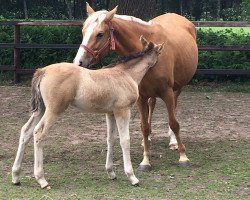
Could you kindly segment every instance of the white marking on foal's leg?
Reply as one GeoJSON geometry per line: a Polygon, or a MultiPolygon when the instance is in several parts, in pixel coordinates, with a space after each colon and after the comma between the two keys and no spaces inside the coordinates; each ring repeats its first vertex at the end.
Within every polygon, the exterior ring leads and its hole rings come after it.
{"type": "MultiPolygon", "coordinates": [[[[93,32],[95,27],[96,27],[97,23],[95,22],[91,24],[87,27],[86,33],[83,39],[82,44],[83,45],[87,46],[88,43],[91,36],[93,32]]],[[[82,47],[80,46],[78,50],[77,54],[73,62],[75,64],[80,65],[80,62],[82,62],[82,59],[85,54],[86,54],[86,50],[82,47]]]]}
{"type": "Polygon", "coordinates": [[[33,131],[36,125],[39,121],[41,118],[41,116],[32,114],[27,123],[22,127],[20,136],[18,149],[14,163],[12,169],[12,183],[15,184],[19,184],[20,180],[20,178],[21,166],[24,154],[25,148],[33,134],[33,131]]]}
{"type": "Polygon", "coordinates": [[[178,148],[178,144],[174,133],[170,127],[169,128],[168,134],[170,138],[170,141],[169,146],[171,150],[177,150],[178,148]]]}
{"type": "Polygon", "coordinates": [[[113,148],[115,141],[115,139],[117,131],[117,127],[114,115],[112,114],[106,114],[107,130],[107,151],[106,164],[106,168],[108,175],[110,179],[115,179],[116,177],[116,175],[113,168],[113,148]]]}
{"type": "Polygon", "coordinates": [[[124,168],[126,174],[130,181],[131,181],[132,185],[136,185],[140,182],[139,181],[134,174],[132,165],[131,161],[130,152],[130,145],[129,126],[130,114],[130,110],[124,110],[115,113],[115,117],[119,133],[120,139],[120,143],[122,150],[123,154],[124,168]]]}

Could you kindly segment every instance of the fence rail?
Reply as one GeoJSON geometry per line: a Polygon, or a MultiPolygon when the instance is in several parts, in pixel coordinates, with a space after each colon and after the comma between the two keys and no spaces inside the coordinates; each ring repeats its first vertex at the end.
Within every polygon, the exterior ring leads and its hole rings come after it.
{"type": "MultiPolygon", "coordinates": [[[[28,74],[33,73],[35,69],[21,69],[20,49],[76,49],[80,46],[77,44],[21,44],[21,34],[20,27],[23,26],[82,26],[82,21],[54,21],[46,20],[44,21],[0,21],[0,25],[9,25],[14,26],[14,39],[13,43],[0,43],[0,48],[10,48],[14,49],[14,65],[0,65],[0,71],[10,71],[14,72],[14,82],[16,83],[20,81],[20,76],[24,74],[28,74]]],[[[243,70],[235,69],[198,69],[196,74],[201,75],[241,75],[250,76],[250,69],[243,70]]],[[[250,45],[248,44],[246,45],[226,45],[228,46],[220,45],[207,45],[199,46],[199,51],[250,51],[250,45]]],[[[250,22],[211,22],[205,21],[207,22],[201,22],[195,21],[194,24],[198,27],[250,27],[250,22]]]]}

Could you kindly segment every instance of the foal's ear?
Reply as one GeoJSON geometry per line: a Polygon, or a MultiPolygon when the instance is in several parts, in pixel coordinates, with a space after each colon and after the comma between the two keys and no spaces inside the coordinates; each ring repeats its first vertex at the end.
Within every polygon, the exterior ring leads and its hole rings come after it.
{"type": "Polygon", "coordinates": [[[140,41],[143,47],[143,49],[147,46],[149,42],[145,39],[143,35],[140,36],[140,41]]]}
{"type": "Polygon", "coordinates": [[[95,11],[93,9],[89,4],[90,3],[86,2],[86,8],[87,14],[88,16],[92,15],[95,11]]]}
{"type": "Polygon", "coordinates": [[[158,52],[159,55],[161,52],[161,51],[165,45],[164,41],[162,44],[156,45],[156,47],[155,47],[157,52],[158,52]]]}
{"type": "Polygon", "coordinates": [[[116,6],[113,10],[109,11],[106,15],[105,22],[108,22],[113,19],[113,18],[117,11],[118,6],[116,6]]]}

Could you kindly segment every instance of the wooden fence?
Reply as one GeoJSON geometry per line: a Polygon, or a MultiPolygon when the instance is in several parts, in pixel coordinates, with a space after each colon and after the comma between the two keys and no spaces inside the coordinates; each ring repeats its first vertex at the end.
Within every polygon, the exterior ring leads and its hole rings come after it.
{"type": "MultiPolygon", "coordinates": [[[[82,21],[0,21],[0,25],[9,25],[14,26],[14,39],[13,43],[0,43],[0,48],[10,48],[14,49],[14,61],[13,65],[0,65],[0,71],[13,71],[14,75],[14,82],[16,83],[20,81],[20,76],[23,74],[28,74],[33,73],[35,69],[21,69],[20,49],[31,49],[35,48],[42,49],[77,49],[79,46],[79,44],[25,44],[21,43],[21,36],[20,27],[23,26],[82,26],[82,21]]],[[[239,75],[250,76],[250,69],[243,70],[237,69],[198,69],[196,73],[199,75],[239,75]]],[[[199,46],[199,51],[250,51],[250,44],[244,45],[232,45],[228,46],[220,45],[209,45],[199,46]]],[[[250,27],[250,22],[192,22],[198,27],[250,27]]]]}

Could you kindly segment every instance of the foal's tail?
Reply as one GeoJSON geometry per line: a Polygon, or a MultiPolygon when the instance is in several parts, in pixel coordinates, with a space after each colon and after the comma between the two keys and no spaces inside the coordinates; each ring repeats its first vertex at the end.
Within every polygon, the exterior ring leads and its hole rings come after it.
{"type": "Polygon", "coordinates": [[[44,112],[45,110],[45,106],[41,93],[40,89],[40,85],[41,81],[44,76],[45,71],[42,69],[38,69],[33,76],[32,82],[31,95],[32,93],[31,102],[31,112],[33,113],[38,111],[39,112],[44,112]]]}

